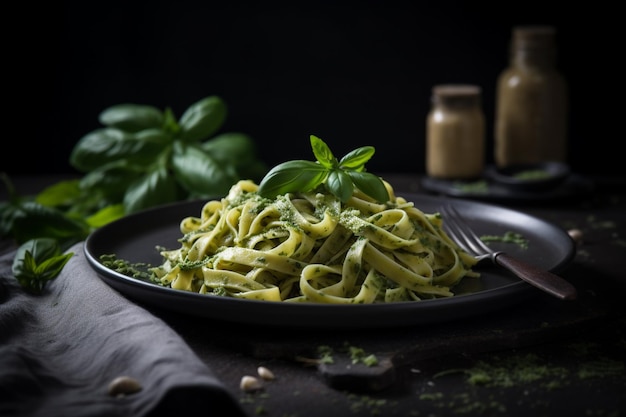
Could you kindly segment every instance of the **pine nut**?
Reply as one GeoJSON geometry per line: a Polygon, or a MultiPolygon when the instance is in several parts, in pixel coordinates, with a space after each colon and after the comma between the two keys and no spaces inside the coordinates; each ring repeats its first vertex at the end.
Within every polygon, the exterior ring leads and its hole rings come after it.
{"type": "Polygon", "coordinates": [[[108,392],[110,396],[123,396],[135,393],[141,390],[142,388],[141,384],[135,379],[128,376],[119,376],[111,381],[108,387],[108,392]]]}
{"type": "Polygon", "coordinates": [[[242,377],[240,384],[240,389],[244,391],[249,392],[258,390],[262,388],[262,384],[260,380],[255,377],[247,375],[242,377]]]}
{"type": "Polygon", "coordinates": [[[257,371],[259,376],[263,379],[266,380],[273,380],[275,377],[273,373],[268,368],[261,366],[262,367],[258,367],[257,371]]]}
{"type": "Polygon", "coordinates": [[[583,234],[581,230],[579,229],[571,229],[567,231],[570,236],[574,241],[574,242],[578,244],[582,242],[583,234]]]}

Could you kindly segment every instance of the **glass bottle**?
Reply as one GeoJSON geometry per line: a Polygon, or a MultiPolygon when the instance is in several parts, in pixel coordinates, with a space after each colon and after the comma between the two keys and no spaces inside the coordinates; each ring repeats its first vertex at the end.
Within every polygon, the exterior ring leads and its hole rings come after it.
{"type": "Polygon", "coordinates": [[[513,28],[509,62],[509,66],[499,75],[496,88],[496,99],[494,135],[494,159],[497,166],[502,167],[546,161],[567,161],[567,88],[566,81],[555,66],[556,57],[555,28],[550,26],[518,26],[513,28]]]}
{"type": "Polygon", "coordinates": [[[474,179],[481,176],[484,168],[485,138],[485,119],[481,104],[481,88],[475,85],[459,84],[445,84],[432,87],[432,104],[426,120],[426,172],[431,177],[443,179],[466,180],[474,179]]]}

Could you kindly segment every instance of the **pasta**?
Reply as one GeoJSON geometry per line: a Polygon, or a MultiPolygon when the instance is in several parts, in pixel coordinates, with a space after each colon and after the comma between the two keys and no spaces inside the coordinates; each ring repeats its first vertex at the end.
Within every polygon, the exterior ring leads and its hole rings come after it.
{"type": "Polygon", "coordinates": [[[358,190],[344,205],[331,194],[319,192],[291,193],[267,200],[257,193],[258,185],[246,179],[234,184],[225,198],[206,202],[199,217],[186,217],[181,222],[181,247],[174,249],[159,248],[164,263],[151,269],[152,280],[161,285],[181,290],[247,299],[273,301],[354,304],[412,301],[453,296],[452,288],[464,278],[479,276],[472,269],[476,261],[452,242],[442,229],[442,217],[437,213],[427,215],[401,197],[396,197],[391,186],[385,182],[391,201],[382,205],[358,190]]]}

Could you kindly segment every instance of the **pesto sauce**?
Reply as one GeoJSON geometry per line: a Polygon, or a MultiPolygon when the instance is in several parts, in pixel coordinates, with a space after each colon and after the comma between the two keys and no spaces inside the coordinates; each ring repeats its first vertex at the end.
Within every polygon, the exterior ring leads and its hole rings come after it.
{"type": "Polygon", "coordinates": [[[521,234],[515,232],[509,231],[504,233],[505,234],[501,236],[493,235],[484,235],[479,238],[484,242],[494,242],[513,243],[519,245],[522,249],[527,249],[529,241],[521,234]]]}
{"type": "Polygon", "coordinates": [[[104,266],[123,275],[135,278],[148,279],[152,276],[147,270],[152,266],[146,263],[132,263],[126,260],[118,259],[116,255],[112,254],[103,254],[99,258],[103,265],[104,266]]]}
{"type": "Polygon", "coordinates": [[[541,169],[534,170],[529,170],[523,171],[516,173],[513,177],[517,179],[528,180],[544,179],[549,178],[553,175],[549,172],[541,169]]]}
{"type": "Polygon", "coordinates": [[[488,184],[486,180],[478,180],[480,181],[467,182],[455,181],[453,184],[454,188],[466,193],[488,193],[488,184]]]}

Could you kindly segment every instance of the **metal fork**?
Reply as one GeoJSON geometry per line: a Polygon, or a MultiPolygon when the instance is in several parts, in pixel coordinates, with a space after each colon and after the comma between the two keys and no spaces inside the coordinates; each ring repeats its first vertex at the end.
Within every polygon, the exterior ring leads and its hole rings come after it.
{"type": "Polygon", "coordinates": [[[453,206],[446,206],[441,208],[441,213],[444,217],[444,227],[451,239],[457,243],[459,247],[475,257],[478,261],[489,259],[493,263],[506,269],[525,281],[546,292],[560,299],[567,300],[573,300],[577,298],[577,291],[575,287],[564,279],[546,270],[542,270],[519,259],[513,257],[502,251],[495,251],[488,247],[473,231],[453,206]]]}

